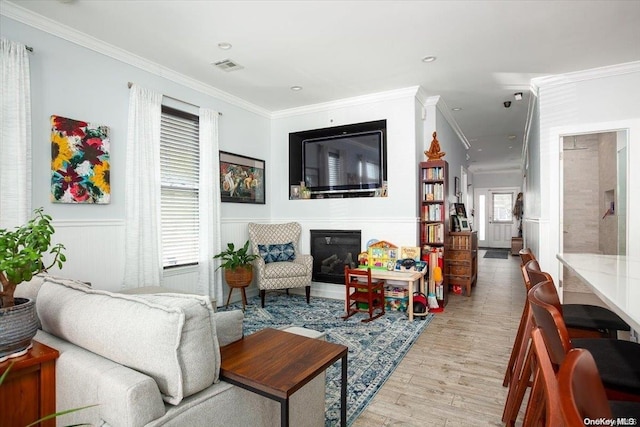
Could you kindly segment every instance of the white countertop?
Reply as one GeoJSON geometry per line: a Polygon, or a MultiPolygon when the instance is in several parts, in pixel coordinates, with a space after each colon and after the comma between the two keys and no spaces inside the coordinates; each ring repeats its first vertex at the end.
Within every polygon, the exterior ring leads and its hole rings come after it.
{"type": "Polygon", "coordinates": [[[570,269],[591,288],[598,297],[629,324],[635,331],[640,331],[640,258],[631,258],[626,256],[579,253],[560,253],[556,256],[566,267],[570,269]]]}

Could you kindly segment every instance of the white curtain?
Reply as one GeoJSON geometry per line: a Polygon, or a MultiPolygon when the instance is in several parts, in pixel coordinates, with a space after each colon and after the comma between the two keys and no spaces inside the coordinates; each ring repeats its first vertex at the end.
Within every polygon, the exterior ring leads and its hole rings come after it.
{"type": "Polygon", "coordinates": [[[124,288],[131,288],[147,286],[160,286],[162,273],[161,252],[160,200],[160,153],[161,107],[162,95],[133,84],[130,90],[125,176],[125,225],[126,223],[124,288]]]}
{"type": "Polygon", "coordinates": [[[200,241],[198,293],[213,296],[220,306],[223,300],[223,290],[220,270],[215,271],[214,267],[213,256],[221,251],[220,224],[220,179],[218,171],[219,160],[218,141],[218,112],[200,107],[199,114],[199,144],[200,148],[199,181],[199,211],[200,241]]]}
{"type": "Polygon", "coordinates": [[[10,229],[23,224],[30,218],[31,212],[31,110],[29,57],[25,45],[2,38],[0,42],[1,79],[0,106],[0,228],[6,228],[10,229]]]}

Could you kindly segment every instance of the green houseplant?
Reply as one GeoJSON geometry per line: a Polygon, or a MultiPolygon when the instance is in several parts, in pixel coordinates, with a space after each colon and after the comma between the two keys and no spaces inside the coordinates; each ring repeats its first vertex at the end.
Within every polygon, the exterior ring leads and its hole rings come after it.
{"type": "Polygon", "coordinates": [[[31,341],[37,330],[38,324],[35,308],[35,300],[14,297],[16,287],[23,282],[31,280],[34,275],[57,265],[60,269],[66,258],[63,252],[64,246],[59,243],[52,246],[51,237],[55,231],[51,224],[52,218],[44,213],[43,208],[34,210],[34,216],[25,224],[12,230],[0,229],[0,283],[3,287],[0,296],[0,359],[19,354],[29,348],[31,341]],[[49,266],[45,266],[43,259],[48,252],[53,258],[49,266]]]}
{"type": "Polygon", "coordinates": [[[222,263],[215,269],[223,268],[225,272],[225,281],[231,286],[241,286],[248,285],[253,280],[253,268],[252,261],[259,257],[258,255],[249,253],[249,241],[246,241],[243,247],[236,249],[232,242],[228,243],[226,249],[213,257],[215,259],[220,259],[222,263]]]}

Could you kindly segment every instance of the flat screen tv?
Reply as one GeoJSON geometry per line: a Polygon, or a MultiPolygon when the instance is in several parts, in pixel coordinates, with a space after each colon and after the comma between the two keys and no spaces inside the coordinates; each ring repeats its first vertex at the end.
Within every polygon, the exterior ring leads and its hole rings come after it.
{"type": "Polygon", "coordinates": [[[314,193],[322,193],[358,191],[369,191],[382,187],[384,178],[383,168],[384,160],[383,131],[376,130],[364,132],[348,133],[302,140],[302,175],[306,186],[314,193]]]}

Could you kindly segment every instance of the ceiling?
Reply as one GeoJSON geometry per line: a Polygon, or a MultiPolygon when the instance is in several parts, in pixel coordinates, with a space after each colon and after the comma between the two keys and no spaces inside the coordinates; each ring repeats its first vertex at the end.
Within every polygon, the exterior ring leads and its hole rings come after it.
{"type": "MultiPolygon", "coordinates": [[[[469,144],[470,169],[477,171],[520,168],[532,78],[584,70],[640,60],[640,1],[520,1],[210,1],[12,0],[14,4],[152,62],[241,99],[269,112],[274,112],[368,94],[420,85],[427,96],[439,96],[469,144]],[[245,68],[228,72],[214,67],[212,63],[228,58],[245,68]],[[223,50],[217,46],[222,42],[231,43],[231,49],[223,50]],[[436,56],[435,62],[423,63],[424,56],[436,56]],[[524,93],[521,102],[513,99],[516,92],[524,93]],[[505,108],[504,101],[511,101],[511,108],[505,108]],[[300,86],[303,90],[293,91],[291,86],[300,86]]],[[[60,27],[63,34],[69,29],[60,27]]]]}

